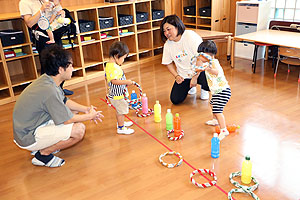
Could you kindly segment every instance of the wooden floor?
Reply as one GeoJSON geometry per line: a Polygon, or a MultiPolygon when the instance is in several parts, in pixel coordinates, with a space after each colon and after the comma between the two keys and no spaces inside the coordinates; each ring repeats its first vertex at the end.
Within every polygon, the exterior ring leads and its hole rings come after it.
{"type": "MultiPolygon", "coordinates": [[[[253,175],[260,183],[259,188],[253,192],[262,200],[283,200],[287,199],[296,200],[300,199],[300,175],[299,171],[300,163],[300,86],[297,81],[299,69],[294,67],[288,76],[286,65],[280,66],[276,81],[273,77],[273,73],[270,63],[259,62],[256,75],[251,73],[251,62],[246,60],[236,60],[235,68],[231,69],[228,61],[220,59],[232,90],[232,97],[225,109],[226,123],[235,123],[241,126],[240,132],[231,134],[221,142],[221,154],[217,160],[210,157],[210,142],[215,128],[203,124],[212,117],[208,102],[199,99],[200,93],[199,85],[197,95],[189,96],[182,105],[173,106],[168,98],[174,79],[164,66],[160,65],[160,60],[144,64],[126,70],[127,79],[138,81],[149,98],[149,105],[153,108],[155,100],[159,100],[162,106],[163,119],[161,123],[154,123],[153,116],[146,118],[137,118],[134,112],[130,111],[128,117],[138,124],[133,126],[135,134],[128,136],[116,135],[116,122],[114,110],[101,100],[106,94],[105,82],[103,80],[74,89],[75,94],[70,97],[81,104],[92,104],[102,110],[105,117],[102,124],[96,125],[90,122],[85,123],[87,128],[84,140],[74,147],[61,151],[57,155],[65,159],[66,163],[63,167],[52,169],[34,166],[30,163],[32,157],[29,152],[18,148],[13,142],[12,125],[12,112],[14,104],[0,106],[0,199],[7,200],[15,199],[29,200],[78,199],[125,200],[146,200],[178,199],[191,200],[195,199],[210,200],[216,200],[227,199],[227,193],[235,187],[229,182],[229,174],[240,170],[245,155],[250,155],[253,163],[253,175]],[[165,116],[167,108],[171,108],[173,114],[179,111],[182,121],[182,126],[185,132],[184,138],[179,141],[168,141],[165,129],[165,116]],[[218,176],[217,186],[204,189],[198,188],[191,183],[189,176],[194,168],[204,168],[213,170],[218,176]],[[169,148],[181,153],[186,162],[180,166],[170,170],[157,162],[160,155],[169,150],[145,132],[152,135],[169,148]]],[[[241,194],[233,194],[236,200],[252,199],[249,195],[241,194]]],[[[205,178],[198,175],[195,180],[200,183],[208,182],[205,178]]],[[[176,158],[169,156],[164,159],[169,162],[174,162],[176,158]]]]}

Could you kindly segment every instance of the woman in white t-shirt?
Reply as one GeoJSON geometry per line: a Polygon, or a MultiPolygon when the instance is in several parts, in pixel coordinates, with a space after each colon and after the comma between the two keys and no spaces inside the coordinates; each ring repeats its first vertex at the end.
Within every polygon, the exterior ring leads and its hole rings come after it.
{"type": "Polygon", "coordinates": [[[197,54],[198,47],[202,42],[202,38],[198,34],[191,30],[185,30],[185,26],[179,17],[175,15],[169,15],[164,18],[160,26],[161,38],[165,42],[164,47],[162,60],[162,64],[167,66],[170,73],[174,76],[175,80],[171,93],[170,97],[172,104],[179,104],[183,102],[188,94],[189,93],[197,93],[192,91],[197,84],[201,85],[201,99],[208,99],[209,95],[208,93],[209,89],[204,72],[196,75],[193,73],[190,62],[192,57],[197,54]]]}

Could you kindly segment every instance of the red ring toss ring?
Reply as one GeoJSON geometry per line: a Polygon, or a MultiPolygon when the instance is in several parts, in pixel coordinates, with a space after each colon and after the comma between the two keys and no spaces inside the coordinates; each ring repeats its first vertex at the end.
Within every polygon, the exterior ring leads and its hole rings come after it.
{"type": "Polygon", "coordinates": [[[138,88],[140,93],[140,97],[138,97],[138,98],[134,100],[130,100],[126,95],[126,88],[123,92],[124,98],[129,104],[141,103],[142,91],[141,86],[137,83],[134,81],[133,80],[133,85],[134,85],[138,88]]]}
{"type": "Polygon", "coordinates": [[[191,182],[196,186],[202,188],[206,188],[212,186],[216,184],[217,180],[216,174],[208,169],[196,169],[198,170],[194,170],[190,175],[191,182]],[[200,173],[198,174],[202,173],[200,174],[206,173],[210,175],[214,180],[207,183],[200,184],[196,182],[193,178],[194,175],[200,173]]]}
{"type": "Polygon", "coordinates": [[[136,115],[139,117],[147,117],[153,114],[154,112],[154,110],[149,108],[148,109],[148,113],[147,114],[141,113],[143,114],[138,113],[142,110],[142,107],[140,107],[136,109],[136,115]]]}
{"type": "Polygon", "coordinates": [[[172,152],[167,152],[163,154],[161,154],[159,158],[159,162],[164,166],[168,167],[169,168],[174,168],[181,165],[183,161],[183,157],[180,154],[180,153],[174,151],[172,152]],[[173,154],[177,155],[179,157],[179,161],[176,163],[169,164],[164,162],[162,159],[164,156],[169,155],[173,155],[173,154]]]}
{"type": "Polygon", "coordinates": [[[168,139],[172,141],[176,141],[180,139],[184,136],[184,132],[185,131],[181,130],[181,134],[177,137],[171,137],[170,134],[171,133],[175,132],[174,131],[174,129],[167,131],[167,135],[168,139]]]}

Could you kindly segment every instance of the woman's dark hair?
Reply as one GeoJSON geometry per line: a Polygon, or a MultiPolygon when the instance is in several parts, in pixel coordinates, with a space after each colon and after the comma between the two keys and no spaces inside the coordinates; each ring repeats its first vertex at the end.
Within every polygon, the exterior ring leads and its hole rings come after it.
{"type": "Polygon", "coordinates": [[[210,40],[206,40],[208,41],[203,41],[198,47],[197,52],[199,53],[201,52],[206,53],[210,53],[214,55],[218,54],[217,53],[217,47],[214,41],[210,40]]]}
{"type": "Polygon", "coordinates": [[[178,31],[177,36],[183,34],[185,30],[185,26],[180,18],[176,15],[168,15],[170,16],[166,16],[162,21],[160,26],[160,30],[161,38],[163,42],[167,41],[167,37],[164,35],[164,31],[163,27],[165,23],[171,24],[172,25],[176,28],[177,28],[178,31]]]}
{"type": "Polygon", "coordinates": [[[109,57],[114,57],[115,55],[118,59],[119,58],[127,54],[129,54],[129,50],[127,45],[123,42],[119,41],[114,42],[110,47],[109,52],[109,57]]]}
{"type": "Polygon", "coordinates": [[[50,46],[45,48],[44,49],[41,53],[41,65],[44,67],[46,75],[55,76],[59,73],[59,67],[65,68],[63,69],[65,70],[71,63],[72,57],[70,53],[66,50],[64,49],[60,46],[56,44],[54,44],[50,46]]]}

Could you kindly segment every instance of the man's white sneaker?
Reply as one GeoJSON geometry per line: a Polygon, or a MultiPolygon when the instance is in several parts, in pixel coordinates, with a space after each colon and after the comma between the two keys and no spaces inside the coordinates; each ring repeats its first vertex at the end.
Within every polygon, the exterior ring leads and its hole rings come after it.
{"type": "Polygon", "coordinates": [[[201,89],[201,93],[200,97],[202,100],[206,100],[209,99],[209,92],[205,90],[201,89]]]}
{"type": "Polygon", "coordinates": [[[135,133],[134,132],[134,130],[126,127],[122,127],[121,130],[119,127],[117,130],[118,135],[119,134],[123,134],[127,135],[135,133]]]}
{"type": "Polygon", "coordinates": [[[208,121],[204,124],[214,126],[218,125],[218,121],[215,119],[213,119],[208,121]]]}
{"type": "MultiPolygon", "coordinates": [[[[124,121],[124,126],[127,127],[134,125],[133,124],[133,122],[131,121],[124,121]]],[[[117,127],[118,129],[118,125],[117,123],[117,127]]]]}
{"type": "Polygon", "coordinates": [[[222,130],[219,135],[219,137],[218,137],[220,141],[226,137],[228,134],[229,136],[229,134],[228,130],[222,130]]]}
{"type": "Polygon", "coordinates": [[[188,92],[189,95],[193,95],[197,93],[197,88],[196,87],[192,87],[188,92]]]}

